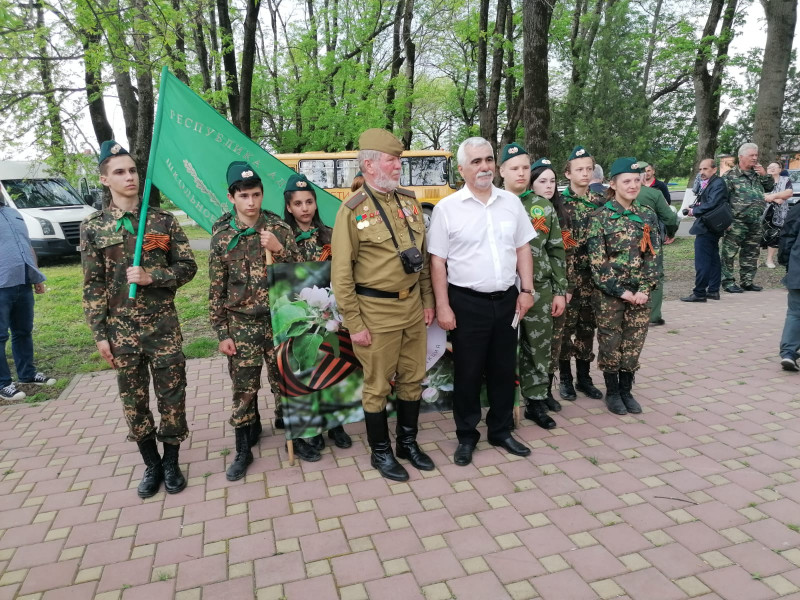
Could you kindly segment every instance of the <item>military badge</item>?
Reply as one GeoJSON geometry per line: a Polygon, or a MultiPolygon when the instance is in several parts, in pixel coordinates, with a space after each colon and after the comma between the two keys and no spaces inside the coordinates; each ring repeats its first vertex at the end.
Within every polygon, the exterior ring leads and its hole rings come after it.
{"type": "Polygon", "coordinates": [[[304,181],[297,181],[296,184],[297,187],[303,188],[307,187],[308,184],[304,181]]]}
{"type": "Polygon", "coordinates": [[[577,151],[576,151],[575,155],[578,156],[583,156],[586,152],[586,150],[585,149],[581,149],[577,151]]]}
{"type": "Polygon", "coordinates": [[[245,170],[247,171],[242,171],[241,176],[243,179],[253,177],[254,173],[254,172],[250,170],[245,170]]]}
{"type": "Polygon", "coordinates": [[[532,208],[531,206],[530,212],[531,216],[536,217],[540,217],[545,215],[544,211],[541,207],[537,206],[533,206],[532,208]]]}
{"type": "Polygon", "coordinates": [[[519,152],[519,149],[516,147],[512,147],[508,149],[508,153],[511,154],[515,154],[519,152]]]}
{"type": "Polygon", "coordinates": [[[119,153],[122,148],[120,144],[114,144],[109,150],[110,154],[115,155],[119,153]]]}
{"type": "Polygon", "coordinates": [[[636,162],[634,163],[632,163],[630,168],[633,169],[637,169],[639,168],[639,164],[636,162]]]}
{"type": "Polygon", "coordinates": [[[550,160],[548,159],[542,159],[541,162],[543,164],[549,165],[552,164],[550,160]]]}

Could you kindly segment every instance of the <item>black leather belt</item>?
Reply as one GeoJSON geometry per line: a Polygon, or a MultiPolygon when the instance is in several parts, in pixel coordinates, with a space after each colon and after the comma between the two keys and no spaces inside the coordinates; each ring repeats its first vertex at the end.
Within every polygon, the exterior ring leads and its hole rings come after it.
{"type": "Polygon", "coordinates": [[[515,293],[517,290],[516,286],[512,286],[503,291],[491,292],[482,292],[467,288],[450,284],[450,287],[462,293],[476,297],[492,300],[497,300],[505,297],[513,290],[515,293]]]}
{"type": "Polygon", "coordinates": [[[409,288],[395,292],[390,292],[367,287],[357,284],[355,286],[355,290],[357,294],[376,298],[399,299],[404,299],[408,297],[417,284],[415,283],[409,288]]]}

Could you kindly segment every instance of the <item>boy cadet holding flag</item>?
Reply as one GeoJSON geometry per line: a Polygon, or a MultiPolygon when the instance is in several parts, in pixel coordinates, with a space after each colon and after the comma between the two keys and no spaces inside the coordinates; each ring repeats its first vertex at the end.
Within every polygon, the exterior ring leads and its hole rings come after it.
{"type": "Polygon", "coordinates": [[[228,357],[229,371],[233,386],[233,407],[229,424],[235,428],[236,454],[226,473],[227,480],[234,481],[243,478],[253,458],[250,448],[257,443],[262,430],[257,404],[257,395],[261,385],[262,363],[267,360],[269,383],[278,402],[280,397],[278,368],[275,362],[271,327],[265,250],[269,250],[275,262],[302,262],[303,258],[294,240],[292,229],[276,214],[262,209],[263,184],[252,166],[245,162],[235,160],[227,169],[228,197],[235,210],[224,215],[214,224],[209,257],[209,307],[211,323],[219,338],[219,350],[228,357]]]}
{"type": "Polygon", "coordinates": [[[101,357],[117,372],[117,381],[129,430],[128,439],[137,442],[146,467],[136,493],[143,498],[156,495],[163,480],[168,493],[177,493],[186,487],[186,481],[179,468],[179,445],[188,435],[185,407],[185,358],[182,352],[182,338],[174,302],[175,291],[194,277],[197,267],[186,236],[171,213],[152,207],[148,208],[141,266],[132,267],[140,215],[139,178],[134,161],[121,145],[112,140],[101,144],[99,160],[100,181],[112,193],[109,207],[86,217],[81,226],[81,254],[84,276],[83,299],[84,311],[101,357]],[[148,386],[151,372],[161,420],[157,431],[149,404],[148,386]],[[127,298],[130,283],[137,283],[138,293],[134,299],[127,298]],[[163,460],[159,454],[156,439],[164,444],[163,460]]]}

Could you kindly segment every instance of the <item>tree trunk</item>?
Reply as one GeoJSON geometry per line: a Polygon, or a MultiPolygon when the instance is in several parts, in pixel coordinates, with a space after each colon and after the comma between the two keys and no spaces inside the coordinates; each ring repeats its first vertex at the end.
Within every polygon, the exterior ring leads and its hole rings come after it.
{"type": "MultiPolygon", "coordinates": [[[[155,108],[155,101],[149,43],[150,36],[141,31],[136,31],[133,38],[135,73],[138,93],[136,145],[131,144],[130,151],[140,174],[140,192],[144,192],[145,177],[141,174],[146,174],[148,164],[153,133],[155,108]]],[[[149,18],[146,12],[147,0],[134,0],[133,5],[138,15],[138,20],[145,21],[149,18]]],[[[150,206],[160,206],[160,195],[154,185],[150,195],[150,206]]]]}
{"type": "Polygon", "coordinates": [[[788,71],[791,59],[791,49],[797,17],[797,0],[762,0],[767,19],[767,36],[761,73],[754,125],[754,141],[758,145],[761,159],[766,164],[775,160],[781,150],[791,150],[778,147],[788,71]]]}
{"type": "Polygon", "coordinates": [[[51,155],[56,169],[63,172],[66,167],[64,133],[60,115],[60,107],[55,95],[51,67],[48,54],[47,45],[48,33],[45,28],[44,11],[41,1],[36,1],[36,32],[35,36],[38,54],[42,59],[36,62],[44,91],[43,95],[45,103],[45,128],[49,130],[49,135],[51,150],[51,155]]]}
{"type": "MultiPolygon", "coordinates": [[[[211,64],[213,68],[214,76],[214,90],[218,92],[223,91],[221,71],[218,57],[220,52],[217,31],[216,12],[212,3],[209,12],[209,33],[213,54],[211,58],[211,64]]],[[[218,111],[225,115],[225,110],[224,106],[216,105],[218,111]]]]}
{"type": "MultiPolygon", "coordinates": [[[[185,38],[183,20],[178,18],[175,23],[175,51],[173,57],[173,67],[175,72],[175,76],[182,82],[188,86],[189,82],[186,66],[185,38]]],[[[172,0],[172,7],[176,15],[181,15],[181,4],[180,0],[172,0]]]]}
{"type": "Polygon", "coordinates": [[[239,100],[238,117],[239,122],[238,126],[249,138],[251,135],[251,111],[253,76],[255,61],[255,40],[258,21],[258,14],[261,2],[257,0],[247,0],[247,11],[244,24],[241,75],[241,83],[239,100]]]}
{"type": "Polygon", "coordinates": [[[412,130],[411,124],[412,118],[414,84],[415,76],[416,47],[412,38],[411,31],[411,27],[413,18],[414,0],[405,0],[405,9],[403,17],[403,37],[405,52],[405,92],[402,125],[401,126],[401,136],[403,144],[407,151],[411,146],[412,130]]]}
{"type": "Polygon", "coordinates": [[[483,137],[486,137],[485,130],[485,124],[488,120],[487,85],[488,24],[489,0],[480,0],[480,7],[478,33],[477,68],[477,104],[479,115],[480,132],[483,137]]]}
{"type": "Polygon", "coordinates": [[[492,68],[488,102],[486,113],[486,119],[481,121],[481,132],[483,137],[488,139],[497,155],[498,131],[498,113],[500,96],[502,87],[504,44],[504,32],[506,25],[506,15],[510,10],[510,0],[498,0],[494,31],[492,37],[492,68]]]}
{"type": "Polygon", "coordinates": [[[547,155],[549,151],[549,128],[550,124],[548,56],[548,33],[553,11],[554,3],[547,0],[529,0],[523,4],[523,63],[525,98],[523,104],[523,122],[526,134],[525,140],[527,149],[531,156],[539,158],[547,155]]]}
{"type": "Polygon", "coordinates": [[[82,38],[82,44],[85,56],[84,62],[86,91],[90,118],[98,145],[107,140],[114,139],[113,130],[108,120],[103,98],[103,91],[102,72],[99,65],[90,56],[99,55],[97,49],[101,40],[100,32],[94,31],[86,31],[82,38]]]}
{"type": "MultiPolygon", "coordinates": [[[[225,78],[225,83],[232,122],[240,129],[239,100],[240,95],[236,63],[236,53],[227,0],[216,0],[219,22],[219,31],[225,78]]],[[[248,0],[248,6],[254,1],[248,0]]]]}
{"type": "Polygon", "coordinates": [[[404,0],[398,0],[395,13],[393,29],[392,44],[392,56],[390,78],[387,89],[386,102],[386,129],[392,131],[394,127],[395,116],[396,110],[395,103],[397,91],[397,80],[403,60],[401,53],[402,31],[402,17],[404,9],[404,0]]]}
{"type": "Polygon", "coordinates": [[[204,34],[202,11],[198,11],[194,18],[193,36],[194,40],[195,50],[197,57],[202,80],[203,91],[209,91],[212,89],[211,74],[209,63],[209,56],[204,34]]]}
{"type": "Polygon", "coordinates": [[[664,0],[656,0],[656,4],[650,32],[650,37],[648,43],[648,47],[643,76],[643,81],[642,86],[646,93],[651,69],[656,41],[656,33],[663,1],[664,0]]]}

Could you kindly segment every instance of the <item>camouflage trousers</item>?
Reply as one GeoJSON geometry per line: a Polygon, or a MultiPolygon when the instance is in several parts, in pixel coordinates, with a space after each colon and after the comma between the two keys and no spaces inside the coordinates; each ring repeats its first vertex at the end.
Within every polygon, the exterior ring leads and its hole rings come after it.
{"type": "Polygon", "coordinates": [[[518,357],[518,370],[520,382],[520,392],[523,397],[538,400],[546,399],[549,375],[554,372],[561,343],[560,335],[564,320],[564,315],[553,319],[552,314],[553,289],[549,282],[536,282],[534,304],[520,323],[520,337],[518,357]]]}
{"type": "Polygon", "coordinates": [[[185,407],[185,393],[186,385],[185,358],[182,352],[182,337],[176,314],[172,311],[161,313],[131,317],[109,316],[110,343],[116,366],[116,376],[125,418],[129,429],[127,440],[140,442],[156,436],[159,441],[172,444],[179,444],[189,436],[185,407]],[[149,388],[151,374],[160,419],[157,431],[150,407],[149,388]]]}
{"type": "Polygon", "coordinates": [[[560,351],[560,360],[569,361],[572,357],[590,362],[594,360],[595,356],[593,348],[596,324],[594,308],[592,302],[592,293],[594,289],[591,273],[578,273],[577,282],[572,298],[567,306],[560,351]]]}
{"type": "Polygon", "coordinates": [[[647,335],[650,309],[649,302],[643,305],[637,306],[595,289],[593,297],[597,318],[597,328],[599,350],[598,355],[598,368],[604,372],[635,372],[639,367],[639,358],[647,335]]]}
{"type": "Polygon", "coordinates": [[[268,318],[246,318],[236,317],[229,320],[228,331],[236,347],[236,354],[228,358],[228,368],[232,383],[233,399],[231,416],[229,420],[230,425],[235,428],[242,427],[249,424],[254,420],[258,393],[261,388],[262,365],[266,360],[267,368],[267,375],[271,390],[275,398],[276,416],[282,416],[279,385],[280,375],[273,346],[272,329],[268,318]]]}
{"type": "Polygon", "coordinates": [[[740,286],[747,286],[752,284],[757,271],[760,249],[759,244],[761,240],[763,226],[760,217],[760,211],[750,209],[743,214],[735,217],[732,224],[723,236],[720,250],[722,279],[721,284],[723,288],[735,284],[734,263],[737,253],[739,257],[740,286]]]}

